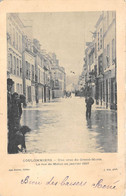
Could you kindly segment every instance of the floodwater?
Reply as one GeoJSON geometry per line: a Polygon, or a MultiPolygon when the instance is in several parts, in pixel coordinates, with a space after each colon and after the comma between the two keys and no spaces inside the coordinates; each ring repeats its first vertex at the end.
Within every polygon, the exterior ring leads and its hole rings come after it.
{"type": "Polygon", "coordinates": [[[91,119],[87,120],[85,115],[86,111],[85,105],[85,101],[83,97],[73,97],[71,98],[65,98],[53,100],[53,102],[47,103],[39,103],[38,105],[30,106],[23,110],[23,113],[21,123],[22,125],[26,125],[31,128],[31,132],[26,134],[26,141],[27,153],[102,153],[117,152],[117,112],[100,108],[100,109],[93,105],[91,119]]]}

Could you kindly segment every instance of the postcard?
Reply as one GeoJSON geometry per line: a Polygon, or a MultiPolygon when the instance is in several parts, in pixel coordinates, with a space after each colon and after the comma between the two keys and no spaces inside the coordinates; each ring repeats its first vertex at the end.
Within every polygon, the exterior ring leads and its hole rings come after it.
{"type": "Polygon", "coordinates": [[[93,1],[77,1],[73,0],[67,1],[19,1],[8,0],[0,2],[0,64],[0,76],[1,80],[0,91],[0,114],[1,128],[0,157],[1,164],[0,173],[0,196],[32,195],[57,196],[61,195],[78,196],[84,195],[91,196],[95,195],[100,196],[120,196],[125,195],[125,91],[125,54],[126,40],[125,42],[126,28],[125,1],[120,0],[116,1],[111,0],[106,2],[97,0],[93,1]]]}

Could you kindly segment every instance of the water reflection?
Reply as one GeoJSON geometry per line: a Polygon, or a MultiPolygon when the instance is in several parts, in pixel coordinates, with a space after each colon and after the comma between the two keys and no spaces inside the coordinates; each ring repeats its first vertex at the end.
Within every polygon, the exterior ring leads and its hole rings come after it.
{"type": "Polygon", "coordinates": [[[89,131],[93,129],[93,131],[97,132],[99,134],[96,137],[97,145],[102,147],[105,153],[106,152],[116,152],[117,150],[117,113],[115,111],[103,110],[92,111],[92,117],[91,121],[88,121],[88,125],[89,131]]]}
{"type": "Polygon", "coordinates": [[[91,129],[92,131],[92,119],[87,119],[87,128],[91,129]]]}
{"type": "Polygon", "coordinates": [[[40,104],[39,105],[27,108],[23,112],[22,121],[22,125],[26,125],[30,127],[32,131],[26,135],[26,141],[27,149],[28,153],[62,153],[62,152],[67,153],[73,153],[110,152],[117,152],[117,114],[115,111],[103,110],[95,110],[95,107],[92,111],[91,119],[86,119],[85,113],[86,113],[85,103],[83,99],[79,98],[72,98],[70,99],[63,99],[59,101],[50,103],[40,104]]]}

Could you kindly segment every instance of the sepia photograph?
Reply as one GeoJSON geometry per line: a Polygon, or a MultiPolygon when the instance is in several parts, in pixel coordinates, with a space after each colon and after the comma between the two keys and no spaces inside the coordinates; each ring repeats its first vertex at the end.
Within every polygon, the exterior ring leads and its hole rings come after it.
{"type": "Polygon", "coordinates": [[[26,153],[30,154],[39,153],[118,153],[118,147],[117,104],[117,67],[116,44],[116,11],[86,11],[84,12],[50,12],[10,13],[6,13],[6,32],[7,54],[7,126],[8,130],[7,137],[7,150],[8,154],[17,154],[26,153]]]}

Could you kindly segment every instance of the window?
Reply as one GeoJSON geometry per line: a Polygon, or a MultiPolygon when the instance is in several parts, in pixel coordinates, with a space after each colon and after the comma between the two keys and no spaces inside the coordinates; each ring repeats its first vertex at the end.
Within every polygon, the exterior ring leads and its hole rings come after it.
{"type": "Polygon", "coordinates": [[[29,78],[31,81],[32,73],[32,66],[29,62],[29,78]]]}
{"type": "Polygon", "coordinates": [[[38,78],[39,82],[40,84],[40,68],[39,71],[39,75],[38,73],[39,79],[38,78]]]}
{"type": "Polygon", "coordinates": [[[26,60],[26,79],[28,79],[28,62],[26,60]]]}
{"type": "Polygon", "coordinates": [[[55,81],[55,87],[59,87],[59,80],[57,78],[55,81]]]}
{"type": "Polygon", "coordinates": [[[22,94],[22,84],[20,84],[20,94],[22,94]]]}
{"type": "Polygon", "coordinates": [[[19,61],[17,57],[17,76],[19,76],[19,61]]]}
{"type": "Polygon", "coordinates": [[[16,49],[18,49],[18,33],[16,31],[16,49]]]}
{"type": "Polygon", "coordinates": [[[15,48],[15,29],[13,27],[13,45],[15,48]]]}
{"type": "Polygon", "coordinates": [[[19,50],[21,53],[21,36],[19,36],[19,50]]]}
{"type": "Polygon", "coordinates": [[[30,79],[30,63],[28,63],[28,79],[30,79]]]}
{"type": "Polygon", "coordinates": [[[40,81],[42,84],[42,72],[41,70],[40,77],[40,81]]]}
{"type": "Polygon", "coordinates": [[[29,75],[28,79],[30,80],[31,73],[30,70],[30,63],[28,63],[28,69],[29,75]]]}
{"type": "Polygon", "coordinates": [[[115,58],[115,40],[113,38],[112,43],[112,64],[114,64],[115,58]]]}
{"type": "Polygon", "coordinates": [[[20,35],[18,38],[18,49],[20,53],[20,35]]]}
{"type": "Polygon", "coordinates": [[[34,65],[32,65],[32,80],[34,80],[34,65]]]}
{"type": "Polygon", "coordinates": [[[10,23],[9,25],[9,35],[10,33],[9,42],[11,43],[12,32],[12,28],[10,23]]]}
{"type": "Polygon", "coordinates": [[[29,64],[26,60],[26,79],[29,79],[30,81],[30,62],[29,64]]]}
{"type": "Polygon", "coordinates": [[[16,76],[16,58],[14,56],[14,72],[13,72],[16,76]]]}
{"type": "Polygon", "coordinates": [[[98,51],[100,49],[99,44],[99,31],[98,34],[98,51]]]}
{"type": "Polygon", "coordinates": [[[91,64],[90,61],[91,61],[90,54],[88,60],[89,58],[89,66],[91,64]]]}
{"type": "Polygon", "coordinates": [[[61,73],[60,77],[61,81],[63,78],[62,77],[62,73],[61,73]]]}
{"type": "Polygon", "coordinates": [[[106,56],[107,60],[107,67],[111,66],[110,65],[110,45],[108,43],[107,48],[107,58],[106,56]]]}
{"type": "Polygon", "coordinates": [[[89,55],[89,65],[92,65],[94,62],[94,48],[89,55]]]}
{"type": "Polygon", "coordinates": [[[99,75],[102,74],[103,74],[103,55],[101,54],[98,58],[99,71],[99,75]]]}
{"type": "Polygon", "coordinates": [[[93,50],[92,57],[92,63],[94,63],[94,52],[93,50]]]}
{"type": "Polygon", "coordinates": [[[19,76],[22,76],[22,69],[21,60],[18,62],[20,62],[19,69],[19,76]]]}
{"type": "Polygon", "coordinates": [[[12,58],[12,54],[10,54],[10,63],[9,67],[11,74],[13,70],[13,65],[12,58]]]}
{"type": "Polygon", "coordinates": [[[100,49],[102,49],[102,29],[100,29],[100,49]]]}

